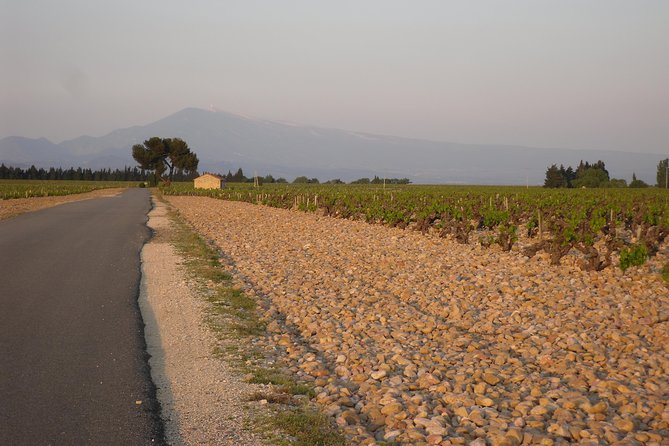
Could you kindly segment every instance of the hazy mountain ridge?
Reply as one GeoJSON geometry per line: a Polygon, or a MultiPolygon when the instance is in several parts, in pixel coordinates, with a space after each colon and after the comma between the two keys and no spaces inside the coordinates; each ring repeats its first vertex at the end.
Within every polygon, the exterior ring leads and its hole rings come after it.
{"type": "Polygon", "coordinates": [[[59,166],[68,167],[113,168],[136,164],[130,155],[130,147],[152,136],[182,137],[199,156],[201,170],[224,172],[242,167],[248,175],[256,171],[262,175],[269,173],[291,179],[299,174],[324,180],[335,178],[350,180],[365,176],[407,177],[416,182],[498,184],[542,184],[546,167],[552,164],[577,165],[580,160],[604,161],[612,177],[630,179],[634,171],[640,179],[654,184],[656,166],[663,155],[587,150],[547,149],[502,145],[464,144],[412,139],[298,125],[245,117],[224,112],[187,108],[150,124],[119,129],[101,137],[83,136],[55,144],[43,138],[37,139],[11,137],[0,140],[0,163],[21,166],[33,164],[39,167],[59,166]]]}
{"type": "Polygon", "coordinates": [[[47,163],[56,162],[63,158],[67,158],[71,155],[68,150],[44,138],[34,139],[17,136],[12,136],[0,140],[0,162],[7,164],[12,163],[16,165],[31,164],[36,160],[42,160],[47,163]]]}

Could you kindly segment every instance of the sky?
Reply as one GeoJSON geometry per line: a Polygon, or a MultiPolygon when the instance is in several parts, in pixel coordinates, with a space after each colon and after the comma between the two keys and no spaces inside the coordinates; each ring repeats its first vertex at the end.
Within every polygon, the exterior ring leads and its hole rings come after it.
{"type": "Polygon", "coordinates": [[[147,124],[187,107],[211,108],[266,119],[365,132],[456,142],[582,149],[604,149],[665,154],[669,151],[669,0],[349,0],[327,1],[299,0],[117,0],[110,2],[83,0],[0,0],[0,136],[45,137],[55,142],[83,135],[101,136],[117,128],[147,124]]]}

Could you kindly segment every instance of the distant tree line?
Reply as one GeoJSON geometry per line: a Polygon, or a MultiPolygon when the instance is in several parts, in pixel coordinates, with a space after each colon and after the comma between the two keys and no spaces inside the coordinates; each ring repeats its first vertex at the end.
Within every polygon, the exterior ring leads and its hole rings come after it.
{"type": "MultiPolygon", "coordinates": [[[[410,180],[406,178],[381,178],[376,175],[373,179],[367,178],[361,178],[350,182],[350,184],[385,184],[400,184],[411,184],[410,180]]],[[[241,183],[254,183],[254,177],[246,177],[243,172],[242,168],[239,168],[234,174],[229,170],[227,174],[219,174],[226,182],[241,183]]],[[[268,174],[262,177],[257,177],[259,184],[288,183],[287,179],[280,177],[275,179],[273,176],[268,174]]],[[[318,178],[310,178],[306,176],[297,176],[292,182],[292,184],[321,184],[318,178]]],[[[323,184],[347,184],[339,178],[323,182],[323,184]]]]}
{"type": "MultiPolygon", "coordinates": [[[[227,174],[223,175],[219,174],[226,182],[243,183],[254,183],[254,177],[246,177],[243,172],[242,168],[239,168],[234,174],[229,170],[227,174]]],[[[285,178],[280,178],[276,179],[271,175],[269,174],[262,177],[258,177],[259,184],[268,183],[289,183],[285,178]]]]}
{"type": "Polygon", "coordinates": [[[352,181],[351,184],[377,184],[375,185],[382,184],[410,184],[411,182],[408,178],[381,178],[375,175],[374,178],[370,180],[369,178],[361,178],[357,180],[352,181]]]}
{"type": "MultiPolygon", "coordinates": [[[[151,175],[150,171],[140,169],[136,167],[132,168],[127,166],[123,169],[103,169],[95,170],[83,168],[76,168],[71,167],[68,169],[50,167],[49,169],[37,168],[33,165],[30,168],[24,169],[16,167],[10,167],[0,164],[0,179],[46,180],[117,181],[147,181],[151,175]]],[[[192,179],[193,175],[186,175],[181,170],[175,173],[175,181],[184,181],[192,179]]]]}
{"type": "MultiPolygon", "coordinates": [[[[544,187],[549,188],[623,188],[627,187],[634,188],[638,188],[649,187],[644,181],[637,179],[635,173],[633,173],[632,181],[628,184],[626,180],[622,179],[611,178],[604,162],[600,160],[594,163],[585,162],[581,161],[575,170],[570,166],[566,168],[562,165],[558,166],[554,164],[547,168],[544,187]]],[[[659,166],[658,168],[658,186],[659,184],[659,166]]]]}
{"type": "MultiPolygon", "coordinates": [[[[102,169],[94,170],[80,167],[76,168],[72,167],[67,169],[51,167],[47,169],[43,168],[36,168],[33,164],[30,168],[24,169],[0,164],[0,179],[32,180],[118,181],[155,182],[154,170],[126,166],[124,169],[102,169]]],[[[220,175],[226,182],[243,183],[254,183],[254,177],[247,177],[240,167],[234,174],[230,171],[224,175],[220,175]]],[[[190,181],[198,176],[198,172],[187,171],[175,167],[171,180],[177,182],[190,181]]],[[[270,174],[258,178],[259,184],[290,183],[283,177],[276,178],[270,174]]],[[[376,176],[372,179],[362,178],[350,182],[350,184],[384,184],[384,179],[376,176]]],[[[319,178],[309,178],[305,176],[298,176],[291,183],[296,184],[320,184],[319,178]]],[[[385,184],[410,184],[411,180],[404,178],[385,178],[385,184]]],[[[339,179],[331,179],[322,184],[347,184],[339,179]]]]}

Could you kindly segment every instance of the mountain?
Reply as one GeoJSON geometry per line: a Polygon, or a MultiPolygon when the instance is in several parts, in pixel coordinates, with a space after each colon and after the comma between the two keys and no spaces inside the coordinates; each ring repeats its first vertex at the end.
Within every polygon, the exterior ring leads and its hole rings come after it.
{"type": "Polygon", "coordinates": [[[0,163],[17,167],[28,166],[38,161],[42,165],[60,165],[62,160],[68,160],[72,157],[67,149],[51,142],[44,138],[34,139],[16,136],[12,136],[0,140],[0,163]]]}
{"type": "MultiPolygon", "coordinates": [[[[152,136],[182,137],[199,156],[201,170],[225,173],[242,167],[247,175],[256,172],[261,175],[269,173],[276,177],[282,176],[289,179],[301,175],[327,180],[333,178],[348,180],[376,175],[390,177],[407,177],[416,183],[525,184],[542,184],[547,166],[552,164],[577,165],[580,160],[591,161],[604,160],[612,177],[630,179],[634,171],[638,178],[654,184],[656,166],[662,155],[589,150],[547,149],[517,146],[462,144],[386,136],[298,125],[245,117],[225,112],[188,108],[153,123],[116,130],[102,137],[84,136],[44,148],[72,160],[85,167],[118,167],[135,164],[130,155],[130,147],[152,136]]],[[[0,141],[0,159],[10,164],[14,161],[5,148],[6,138],[0,141]]],[[[25,155],[21,160],[32,159],[31,163],[45,164],[42,157],[25,155]]],[[[30,140],[49,144],[47,140],[30,140]]]]}
{"type": "Polygon", "coordinates": [[[17,167],[26,168],[32,165],[45,168],[52,167],[81,167],[94,169],[109,168],[122,168],[126,166],[136,165],[130,154],[115,150],[106,150],[96,153],[78,155],[67,147],[60,144],[56,144],[44,138],[36,139],[13,136],[0,139],[0,164],[17,167]]]}

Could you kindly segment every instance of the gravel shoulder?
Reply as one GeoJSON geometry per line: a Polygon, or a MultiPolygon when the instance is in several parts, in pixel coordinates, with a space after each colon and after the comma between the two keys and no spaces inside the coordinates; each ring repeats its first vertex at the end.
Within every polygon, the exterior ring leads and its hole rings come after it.
{"type": "Polygon", "coordinates": [[[86,193],[61,196],[24,198],[4,200],[0,200],[0,220],[10,218],[20,214],[71,202],[84,200],[94,198],[113,196],[121,192],[123,189],[112,188],[114,189],[101,189],[86,193]]]}
{"type": "Polygon", "coordinates": [[[235,266],[237,272],[246,282],[246,293],[262,301],[271,341],[280,349],[286,367],[317,390],[315,400],[338,424],[354,444],[436,444],[447,445],[592,444],[669,445],[669,289],[655,272],[668,255],[666,243],[657,258],[642,267],[592,273],[567,265],[553,267],[540,255],[530,259],[513,252],[491,250],[401,230],[242,203],[199,197],[169,197],[168,201],[207,239],[213,240],[235,266]]]}
{"type": "Polygon", "coordinates": [[[142,278],[139,303],[145,323],[145,333],[153,379],[157,388],[157,395],[162,407],[162,415],[167,441],[172,445],[225,445],[258,446],[265,444],[255,434],[244,428],[244,422],[248,417],[248,403],[250,395],[256,390],[255,386],[246,383],[222,361],[211,354],[217,341],[204,323],[206,304],[195,292],[196,287],[190,280],[180,257],[170,241],[170,225],[165,204],[154,199],[154,207],[149,216],[148,226],[154,231],[154,238],[144,246],[142,253],[142,278]]]}

